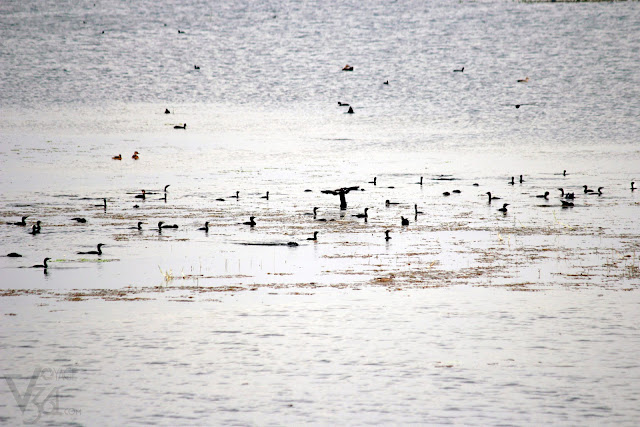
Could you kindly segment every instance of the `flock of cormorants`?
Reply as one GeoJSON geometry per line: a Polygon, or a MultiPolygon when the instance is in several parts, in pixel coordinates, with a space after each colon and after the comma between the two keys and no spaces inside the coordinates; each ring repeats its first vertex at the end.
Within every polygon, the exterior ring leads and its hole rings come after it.
{"type": "MultiPolygon", "coordinates": [[[[321,193],[339,195],[341,200],[340,207],[344,211],[347,207],[345,195],[351,191],[356,190],[365,191],[358,186],[329,190],[323,190],[321,193]]],[[[573,201],[576,197],[574,192],[565,192],[564,188],[559,188],[561,208],[569,208],[574,206],[573,201]]],[[[583,185],[583,196],[600,196],[604,187],[600,187],[596,190],[590,189],[587,185],[583,185]]],[[[103,255],[102,248],[105,244],[99,243],[95,251],[80,251],[76,254],[89,255],[103,255]]],[[[160,233],[164,229],[178,229],[178,224],[167,224],[163,221],[158,221],[157,228],[160,233]]],[[[41,232],[41,221],[37,220],[32,226],[29,234],[36,235],[41,232]]],[[[20,221],[7,223],[7,225],[26,227],[28,215],[22,217],[20,221]]],[[[367,221],[369,217],[367,206],[362,213],[353,214],[352,217],[367,221]]],[[[323,218],[317,218],[318,207],[313,207],[313,211],[304,215],[312,215],[314,220],[324,222],[328,221],[323,218]]],[[[257,226],[256,216],[250,216],[248,221],[240,224],[252,227],[257,226]]],[[[38,268],[46,270],[48,266],[48,261],[52,259],[48,257],[43,260],[43,264],[32,265],[31,268],[38,268]]],[[[152,192],[148,192],[143,189],[140,194],[135,195],[133,199],[140,199],[145,200],[148,194],[159,194],[152,192]]],[[[499,200],[502,198],[494,196],[491,192],[486,192],[489,205],[494,200],[499,200]]],[[[496,210],[507,215],[509,203],[503,203],[502,207],[496,210]]],[[[414,203],[414,215],[416,221],[423,212],[418,210],[418,205],[414,203]]],[[[549,200],[550,192],[545,190],[544,194],[537,195],[534,197],[549,200]]],[[[401,226],[409,226],[410,222],[408,218],[400,216],[401,226]]],[[[199,230],[208,233],[210,228],[208,220],[199,230]]],[[[318,231],[314,231],[313,236],[305,239],[309,241],[318,241],[318,231]]],[[[75,217],[70,220],[80,223],[87,223],[85,218],[75,217]]],[[[95,205],[107,211],[107,199],[103,198],[103,204],[95,205]]],[[[17,258],[23,256],[15,252],[11,252],[5,256],[17,258]]],[[[388,198],[385,202],[386,207],[399,204],[398,202],[391,202],[388,198]]],[[[392,238],[389,230],[385,230],[385,240],[388,241],[392,238]]],[[[142,230],[143,221],[139,221],[133,229],[142,230]]],[[[159,200],[166,200],[167,189],[171,185],[165,185],[164,190],[164,197],[159,200]]],[[[230,198],[238,200],[241,192],[237,191],[230,198]]],[[[515,177],[510,178],[506,185],[515,185],[515,177]]],[[[367,183],[377,186],[377,176],[367,183]]],[[[631,182],[630,191],[636,191],[635,182],[631,182]]],[[[297,242],[288,242],[287,246],[298,246],[297,242]]],[[[520,184],[525,182],[522,175],[518,178],[520,184]]],[[[416,184],[423,185],[423,176],[416,184]]],[[[269,199],[269,192],[267,192],[263,199],[269,199]]],[[[443,192],[443,196],[450,196],[450,192],[443,192]]],[[[452,193],[461,193],[461,190],[453,190],[452,193]]],[[[225,198],[218,198],[217,201],[225,201],[225,198]]],[[[567,176],[566,169],[561,175],[567,176]]],[[[474,182],[473,186],[477,187],[480,185],[474,182]]],[[[135,155],[140,154],[136,151],[135,155]]],[[[304,190],[307,192],[312,190],[304,190]]]]}

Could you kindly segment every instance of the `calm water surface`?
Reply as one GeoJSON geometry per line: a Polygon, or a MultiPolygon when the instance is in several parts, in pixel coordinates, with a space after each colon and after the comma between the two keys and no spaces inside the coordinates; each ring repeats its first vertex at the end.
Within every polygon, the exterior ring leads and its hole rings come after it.
{"type": "MultiPolygon", "coordinates": [[[[462,423],[467,424],[633,424],[637,418],[638,286],[640,282],[640,191],[630,191],[631,180],[640,185],[640,75],[640,10],[636,2],[573,4],[527,4],[516,2],[326,2],[316,4],[276,1],[259,4],[236,2],[9,1],[0,3],[0,218],[4,224],[29,214],[28,226],[0,225],[0,252],[21,252],[22,258],[0,257],[3,375],[13,375],[21,393],[36,368],[73,370],[72,378],[38,378],[45,387],[61,386],[62,415],[43,414],[43,423],[238,424],[462,423]],[[340,211],[338,197],[320,191],[359,186],[347,195],[348,209],[340,211]],[[558,187],[576,194],[574,208],[562,209],[558,187]],[[103,256],[76,254],[94,248],[104,242],[103,256]],[[585,195],[582,186],[604,187],[602,195],[585,195]],[[51,257],[49,270],[25,268],[51,257]],[[28,234],[35,220],[43,221],[40,235],[28,234]],[[158,232],[157,221],[180,226],[158,232]],[[348,115],[338,101],[350,103],[356,112],[348,115]],[[370,208],[367,222],[352,216],[370,208]],[[255,215],[256,227],[241,224],[255,215]],[[487,191],[501,198],[488,204],[487,191]],[[152,195],[136,200],[142,188],[152,195]],[[506,216],[496,209],[509,202],[506,216]],[[414,203],[424,214],[414,217],[414,203]],[[318,230],[318,241],[306,241],[318,230]],[[209,233],[199,230],[209,220],[209,233]]],[[[22,415],[7,381],[0,388],[1,423],[14,424],[35,418],[36,405],[22,415]]]]}

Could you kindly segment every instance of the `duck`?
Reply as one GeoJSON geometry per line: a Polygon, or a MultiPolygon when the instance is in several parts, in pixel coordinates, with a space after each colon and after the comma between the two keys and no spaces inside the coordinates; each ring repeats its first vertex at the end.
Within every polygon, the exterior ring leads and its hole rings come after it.
{"type": "Polygon", "coordinates": [[[142,189],[142,194],[139,194],[134,197],[137,198],[145,200],[146,198],[146,193],[144,189],[142,189]]]}
{"type": "Polygon", "coordinates": [[[84,252],[82,251],[76,253],[78,254],[89,254],[102,255],[102,252],[101,247],[106,245],[105,244],[99,243],[97,246],[97,250],[95,251],[89,251],[84,252]]]}
{"type": "Polygon", "coordinates": [[[121,154],[119,154],[117,155],[112,157],[113,160],[122,160],[122,158],[121,154]]]}
{"type": "Polygon", "coordinates": [[[365,208],[364,211],[364,213],[352,215],[353,217],[362,218],[368,218],[368,212],[369,208],[365,208]]]}
{"type": "Polygon", "coordinates": [[[207,220],[204,225],[205,226],[200,228],[197,230],[205,231],[207,234],[209,230],[209,223],[207,220]]]}
{"type": "Polygon", "coordinates": [[[543,199],[548,200],[549,193],[548,191],[544,191],[546,192],[542,195],[536,195],[537,198],[545,198],[543,199]]]}
{"type": "Polygon", "coordinates": [[[465,69],[464,65],[461,69],[455,69],[452,71],[457,72],[464,72],[464,67],[465,69]]]}
{"type": "Polygon", "coordinates": [[[507,203],[504,203],[502,208],[497,209],[497,210],[506,214],[507,212],[507,206],[511,205],[507,203]]]}
{"type": "Polygon", "coordinates": [[[318,231],[314,231],[314,233],[313,237],[310,237],[305,240],[312,241],[318,241],[317,236],[319,232],[318,231]]]}
{"type": "Polygon", "coordinates": [[[492,196],[491,192],[488,192],[484,194],[487,194],[489,199],[488,199],[490,204],[492,200],[498,200],[502,199],[500,197],[496,197],[492,196]]]}
{"type": "Polygon", "coordinates": [[[136,150],[132,156],[132,159],[137,160],[139,159],[139,155],[138,157],[139,152],[137,151],[136,150]]]}
{"type": "Polygon", "coordinates": [[[529,77],[528,76],[524,79],[518,79],[517,82],[522,83],[527,83],[529,81],[529,77]]]}
{"type": "Polygon", "coordinates": [[[269,191],[267,191],[265,196],[260,197],[263,199],[269,200],[269,191]]]}
{"type": "Polygon", "coordinates": [[[250,216],[250,220],[248,222],[244,222],[243,225],[248,225],[252,227],[256,225],[256,222],[254,221],[255,217],[254,216],[250,216]]]}
{"type": "Polygon", "coordinates": [[[409,224],[409,220],[406,218],[402,216],[401,217],[401,225],[404,226],[408,226],[409,224]]]}
{"type": "Polygon", "coordinates": [[[187,125],[186,123],[185,123],[182,125],[176,125],[175,124],[174,129],[185,129],[186,131],[187,125]]]}
{"type": "Polygon", "coordinates": [[[88,221],[84,218],[78,217],[70,219],[73,220],[79,223],[85,223],[88,221]]]}
{"type": "Polygon", "coordinates": [[[40,265],[39,264],[31,266],[31,268],[43,268],[46,270],[48,267],[48,261],[52,259],[48,257],[46,258],[44,258],[43,263],[44,264],[40,265]]]}
{"type": "Polygon", "coordinates": [[[388,241],[393,238],[390,235],[389,237],[390,230],[385,230],[385,240],[388,241]]]}
{"type": "Polygon", "coordinates": [[[387,199],[385,202],[385,204],[387,207],[391,205],[397,205],[400,203],[396,202],[391,202],[391,201],[387,199]]]}
{"type": "Polygon", "coordinates": [[[347,64],[343,67],[342,71],[353,71],[354,67],[347,64]]]}
{"type": "Polygon", "coordinates": [[[14,223],[9,222],[6,224],[10,225],[25,226],[26,226],[26,219],[30,216],[22,216],[21,219],[21,221],[17,222],[12,222],[14,223]]]}

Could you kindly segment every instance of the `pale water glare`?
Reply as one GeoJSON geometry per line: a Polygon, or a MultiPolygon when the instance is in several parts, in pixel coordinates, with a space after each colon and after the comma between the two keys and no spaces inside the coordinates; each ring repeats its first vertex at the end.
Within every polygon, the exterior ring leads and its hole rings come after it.
{"type": "Polygon", "coordinates": [[[558,3],[415,1],[371,2],[53,1],[0,2],[0,291],[2,374],[16,379],[0,383],[0,423],[38,422],[56,424],[407,424],[633,424],[638,418],[638,287],[640,283],[640,189],[640,144],[640,9],[637,2],[558,3]],[[42,412],[34,396],[23,414],[16,398],[38,368],[74,373],[54,381],[41,374],[37,384],[59,390],[59,411],[42,412]],[[321,192],[351,186],[342,211],[339,196],[321,192]],[[29,268],[50,256],[49,269],[29,268]],[[102,255],[76,253],[93,250],[103,242],[102,255]],[[178,229],[157,229],[160,221],[178,229]],[[27,214],[26,226],[13,225],[27,214]],[[242,224],[254,215],[256,226],[242,224]],[[42,231],[30,234],[37,220],[42,231]]]}

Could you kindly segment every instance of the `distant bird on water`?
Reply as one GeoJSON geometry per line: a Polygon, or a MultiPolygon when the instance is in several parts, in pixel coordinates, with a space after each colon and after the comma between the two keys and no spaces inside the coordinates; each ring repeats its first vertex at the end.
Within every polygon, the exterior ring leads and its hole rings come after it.
{"type": "Polygon", "coordinates": [[[511,185],[515,185],[515,177],[511,177],[511,181],[507,184],[511,185]]]}
{"type": "Polygon", "coordinates": [[[633,191],[637,189],[634,185],[635,183],[636,182],[631,182],[631,188],[630,186],[631,191],[633,191]]]}
{"type": "MultiPolygon", "coordinates": [[[[25,226],[26,226],[26,219],[30,216],[22,216],[22,217],[21,221],[17,222],[12,222],[14,223],[9,222],[6,224],[10,225],[25,226]]],[[[633,185],[632,186],[633,188],[633,185]]]]}
{"type": "Polygon", "coordinates": [[[102,255],[102,252],[101,247],[106,245],[105,244],[99,243],[97,246],[97,250],[95,251],[89,251],[84,252],[82,251],[76,253],[78,254],[89,254],[102,255]]]}
{"type": "Polygon", "coordinates": [[[455,69],[452,71],[457,72],[464,72],[464,67],[465,69],[464,65],[461,69],[455,69]]]}
{"type": "Polygon", "coordinates": [[[22,255],[14,252],[12,252],[6,255],[8,257],[22,257],[22,255]]]}
{"type": "Polygon", "coordinates": [[[46,257],[48,258],[44,258],[43,263],[42,265],[34,265],[30,267],[32,268],[43,268],[46,270],[48,267],[48,261],[52,258],[46,257]]]}
{"type": "Polygon", "coordinates": [[[385,230],[385,240],[387,241],[391,239],[393,237],[389,236],[390,230],[385,230]]]}
{"type": "Polygon", "coordinates": [[[314,233],[313,237],[310,237],[305,240],[314,241],[318,241],[317,236],[319,232],[318,231],[314,231],[314,233]]]}
{"type": "Polygon", "coordinates": [[[368,212],[369,208],[365,208],[364,211],[364,213],[352,215],[353,217],[360,218],[368,218],[368,212]]]}
{"type": "Polygon", "coordinates": [[[342,70],[345,71],[353,71],[354,67],[347,64],[347,65],[344,66],[342,70]]]}
{"type": "Polygon", "coordinates": [[[389,85],[389,81],[387,79],[384,83],[383,81],[383,84],[388,85],[389,85]]]}
{"type": "Polygon", "coordinates": [[[348,112],[347,110],[347,114],[354,114],[354,111],[352,107],[349,107],[348,112]]]}
{"type": "Polygon", "coordinates": [[[397,205],[400,203],[396,202],[391,202],[391,201],[387,199],[385,202],[385,204],[387,207],[391,205],[397,205]]]}
{"type": "Polygon", "coordinates": [[[146,193],[144,189],[142,189],[142,194],[139,194],[134,197],[137,198],[145,200],[146,198],[146,193]]]}
{"type": "Polygon", "coordinates": [[[339,101],[338,101],[338,105],[341,106],[349,106],[351,105],[347,103],[343,103],[339,101]]]}
{"type": "Polygon", "coordinates": [[[409,224],[409,220],[403,216],[401,216],[401,225],[404,226],[408,226],[409,224]]]}
{"type": "Polygon", "coordinates": [[[419,211],[417,205],[418,204],[414,204],[415,215],[417,218],[417,215],[421,214],[425,214],[424,213],[423,211],[419,211]]]}
{"type": "Polygon", "coordinates": [[[165,113],[164,111],[165,114],[170,114],[170,110],[169,109],[165,109],[165,113]]]}
{"type": "Polygon", "coordinates": [[[423,184],[423,178],[421,175],[420,180],[420,181],[415,184],[418,184],[422,186],[423,184]]]}
{"type": "Polygon", "coordinates": [[[194,65],[194,69],[197,70],[201,69],[200,68],[198,65],[194,65]]]}
{"type": "Polygon", "coordinates": [[[139,159],[139,155],[138,157],[139,152],[137,151],[136,150],[132,156],[132,159],[137,160],[139,159]]]}
{"type": "Polygon", "coordinates": [[[209,223],[207,220],[204,225],[205,226],[200,228],[197,230],[205,231],[207,234],[209,230],[209,223]]]}
{"type": "Polygon", "coordinates": [[[84,218],[78,217],[70,219],[73,220],[74,220],[79,223],[85,223],[88,221],[84,218]]]}
{"type": "Polygon", "coordinates": [[[244,222],[243,225],[249,225],[251,227],[255,226],[256,224],[255,220],[254,222],[255,217],[254,216],[250,216],[250,220],[248,222],[244,222]]]}
{"type": "Polygon", "coordinates": [[[267,191],[265,196],[260,197],[263,199],[269,200],[269,191],[267,191]]]}
{"type": "Polygon", "coordinates": [[[529,77],[528,76],[524,79],[518,79],[517,82],[522,83],[527,83],[529,81],[529,77]]]}
{"type": "Polygon", "coordinates": [[[523,183],[524,182],[523,177],[523,175],[520,175],[519,178],[519,183],[523,183]]]}
{"type": "Polygon", "coordinates": [[[509,206],[509,204],[508,203],[504,203],[502,208],[497,209],[497,210],[506,214],[507,212],[507,206],[509,206]]]}
{"type": "Polygon", "coordinates": [[[374,186],[377,185],[377,177],[374,177],[373,181],[367,182],[373,184],[374,186]]]}
{"type": "Polygon", "coordinates": [[[543,195],[536,195],[537,198],[545,198],[543,199],[548,200],[549,192],[550,191],[546,191],[543,195]]]}
{"type": "Polygon", "coordinates": [[[182,125],[176,125],[175,124],[174,129],[185,129],[186,131],[187,125],[186,123],[185,123],[182,125]]]}
{"type": "Polygon", "coordinates": [[[117,155],[112,157],[113,160],[122,160],[122,158],[121,154],[119,154],[117,155]]]}
{"type": "Polygon", "coordinates": [[[169,225],[163,225],[166,224],[162,221],[159,221],[158,224],[158,228],[159,230],[171,228],[175,229],[179,228],[177,224],[169,225]]]}

